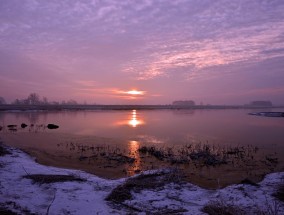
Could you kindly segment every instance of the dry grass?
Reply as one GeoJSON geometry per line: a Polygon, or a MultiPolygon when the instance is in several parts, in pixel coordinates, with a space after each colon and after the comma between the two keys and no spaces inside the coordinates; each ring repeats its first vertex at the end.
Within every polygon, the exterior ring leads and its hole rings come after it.
{"type": "Polygon", "coordinates": [[[5,156],[6,155],[11,154],[1,142],[0,143],[0,156],[5,156]]]}
{"type": "Polygon", "coordinates": [[[0,210],[0,214],[3,215],[18,215],[18,213],[16,213],[5,207],[2,207],[1,205],[0,210]]]}
{"type": "Polygon", "coordinates": [[[18,205],[15,202],[11,201],[6,201],[8,202],[1,203],[0,206],[0,214],[3,215],[38,215],[35,213],[33,213],[28,209],[24,207],[24,208],[18,205]]]}
{"type": "Polygon", "coordinates": [[[260,206],[256,204],[248,208],[243,208],[240,206],[220,200],[212,201],[210,202],[202,208],[202,212],[206,213],[210,215],[244,215],[248,214],[259,215],[278,215],[282,214],[281,211],[281,206],[278,202],[274,200],[270,201],[266,198],[266,201],[260,206]]]}
{"type": "Polygon", "coordinates": [[[278,186],[277,190],[274,194],[273,196],[275,197],[279,200],[283,202],[284,202],[284,182],[278,186]]]}
{"type": "Polygon", "coordinates": [[[106,199],[107,201],[111,201],[115,203],[121,203],[132,198],[131,191],[138,192],[139,192],[145,189],[156,189],[165,186],[166,184],[174,182],[175,183],[179,183],[183,182],[183,174],[180,170],[176,169],[174,169],[167,172],[162,172],[151,174],[142,174],[132,178],[127,179],[125,183],[117,187],[108,195],[106,199]]]}
{"type": "Polygon", "coordinates": [[[255,147],[250,146],[226,147],[214,146],[214,145],[198,143],[199,144],[186,144],[179,148],[169,147],[164,147],[158,148],[154,146],[141,146],[137,151],[142,154],[147,154],[156,158],[161,161],[165,161],[174,164],[184,164],[192,162],[207,166],[217,166],[225,164],[235,163],[240,162],[247,163],[248,160],[253,160],[256,153],[258,149],[255,147]]]}
{"type": "Polygon", "coordinates": [[[243,215],[247,214],[244,210],[237,206],[230,204],[226,204],[225,202],[221,201],[213,201],[203,207],[202,212],[206,213],[210,215],[243,215]]]}
{"type": "Polygon", "coordinates": [[[23,176],[23,178],[30,179],[34,182],[32,183],[45,184],[51,183],[64,182],[70,182],[75,181],[80,182],[84,182],[87,180],[71,175],[56,175],[34,174],[31,174],[23,176]]]}

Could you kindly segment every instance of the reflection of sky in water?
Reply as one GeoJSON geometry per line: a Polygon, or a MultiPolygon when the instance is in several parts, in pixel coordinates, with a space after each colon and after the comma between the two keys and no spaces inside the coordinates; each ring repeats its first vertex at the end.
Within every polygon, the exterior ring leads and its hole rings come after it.
{"type": "Polygon", "coordinates": [[[161,144],[166,142],[166,141],[165,137],[164,139],[158,138],[154,136],[146,135],[138,135],[135,139],[141,142],[146,143],[161,144]]]}
{"type": "MultiPolygon", "coordinates": [[[[130,141],[136,141],[140,143],[150,143],[158,145],[175,145],[187,143],[202,142],[225,144],[237,143],[242,144],[282,144],[284,137],[284,118],[266,117],[262,117],[247,115],[251,110],[184,110],[180,111],[162,110],[133,110],[129,111],[72,111],[50,112],[39,112],[35,113],[27,112],[20,112],[14,113],[10,112],[0,113],[1,125],[28,123],[29,124],[33,123],[40,124],[44,124],[53,123],[59,125],[59,129],[50,132],[91,136],[111,138],[117,140],[121,140],[127,143],[130,141]]],[[[282,109],[273,111],[284,111],[282,109]]]]}

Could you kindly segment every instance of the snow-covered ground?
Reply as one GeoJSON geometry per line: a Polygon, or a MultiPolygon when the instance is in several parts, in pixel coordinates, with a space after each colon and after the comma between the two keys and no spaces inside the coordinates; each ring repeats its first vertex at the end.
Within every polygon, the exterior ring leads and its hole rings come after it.
{"type": "Polygon", "coordinates": [[[23,152],[17,149],[9,149],[13,154],[0,156],[0,205],[8,208],[21,214],[25,212],[39,214],[143,214],[168,213],[176,211],[179,214],[204,214],[201,210],[208,202],[217,201],[247,209],[247,214],[251,214],[255,211],[265,211],[270,208],[272,210],[277,210],[279,214],[284,214],[284,204],[272,196],[279,184],[284,181],[284,172],[268,174],[258,187],[246,184],[232,185],[222,189],[216,190],[211,190],[203,189],[190,183],[184,184],[177,184],[171,183],[154,190],[143,190],[137,193],[132,192],[132,199],[124,201],[122,204],[114,204],[105,200],[114,188],[124,183],[126,179],[114,180],[103,179],[93,175],[85,173],[81,171],[44,166],[37,163],[29,156],[23,152]],[[28,174],[37,174],[74,175],[87,180],[83,182],[62,182],[43,184],[33,183],[31,179],[22,178],[28,174]],[[276,205],[277,209],[273,209],[276,205]]]}

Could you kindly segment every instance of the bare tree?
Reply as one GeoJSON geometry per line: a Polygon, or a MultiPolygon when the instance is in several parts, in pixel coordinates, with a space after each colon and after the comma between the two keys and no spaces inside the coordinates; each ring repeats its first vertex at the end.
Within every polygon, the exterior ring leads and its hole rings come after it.
{"type": "Polygon", "coordinates": [[[41,103],[40,100],[40,99],[39,95],[35,93],[31,93],[28,97],[27,100],[27,104],[32,105],[36,105],[41,103]]]}
{"type": "MultiPolygon", "coordinates": [[[[40,99],[40,96],[36,93],[30,93],[28,97],[25,99],[16,99],[16,100],[12,102],[12,104],[19,105],[50,105],[60,105],[58,104],[67,105],[78,105],[78,102],[72,99],[71,99],[67,101],[63,100],[61,103],[54,101],[48,101],[47,97],[42,97],[42,99],[40,99]]],[[[1,105],[1,101],[0,99],[0,103],[1,105]]],[[[0,98],[2,98],[1,96],[0,98]]]]}

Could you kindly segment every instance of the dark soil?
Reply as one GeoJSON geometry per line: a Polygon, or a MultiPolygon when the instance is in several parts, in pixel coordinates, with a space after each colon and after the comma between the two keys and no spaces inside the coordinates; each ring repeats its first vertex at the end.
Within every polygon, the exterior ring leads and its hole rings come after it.
{"type": "Polygon", "coordinates": [[[10,154],[12,153],[8,151],[4,145],[0,142],[0,156],[4,156],[10,154]]]}
{"type": "Polygon", "coordinates": [[[34,183],[43,184],[53,183],[62,182],[70,182],[72,181],[83,182],[87,180],[71,175],[53,175],[37,174],[33,174],[31,175],[26,175],[22,177],[24,178],[31,179],[34,183]]]}
{"type": "Polygon", "coordinates": [[[284,183],[282,183],[277,189],[276,193],[274,193],[274,197],[275,197],[279,200],[283,202],[284,202],[284,183]]]}
{"type": "Polygon", "coordinates": [[[207,205],[203,207],[202,212],[206,213],[210,215],[244,215],[246,214],[245,211],[238,207],[232,205],[228,205],[224,203],[215,201],[217,202],[212,202],[207,205]]]}
{"type": "Polygon", "coordinates": [[[37,215],[36,213],[32,213],[31,211],[24,207],[24,208],[16,204],[15,202],[11,201],[6,201],[8,202],[1,203],[0,206],[0,214],[3,215],[37,215]]]}
{"type": "Polygon", "coordinates": [[[0,214],[3,215],[18,215],[18,213],[16,213],[4,207],[0,206],[0,214]]]}

